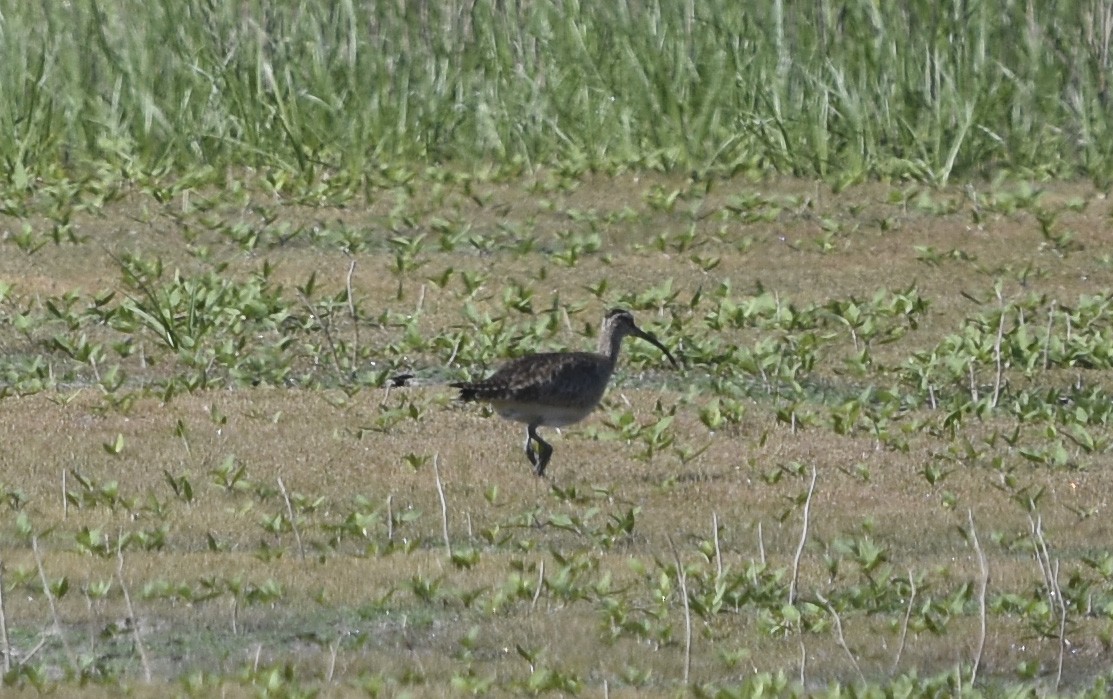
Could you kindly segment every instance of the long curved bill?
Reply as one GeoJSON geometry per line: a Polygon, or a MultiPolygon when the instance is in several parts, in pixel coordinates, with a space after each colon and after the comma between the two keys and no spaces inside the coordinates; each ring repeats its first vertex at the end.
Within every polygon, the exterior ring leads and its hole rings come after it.
{"type": "Polygon", "coordinates": [[[649,342],[662,351],[671,363],[674,368],[679,368],[679,365],[666,347],[652,334],[639,328],[635,328],[635,334],[636,336],[649,342]]]}

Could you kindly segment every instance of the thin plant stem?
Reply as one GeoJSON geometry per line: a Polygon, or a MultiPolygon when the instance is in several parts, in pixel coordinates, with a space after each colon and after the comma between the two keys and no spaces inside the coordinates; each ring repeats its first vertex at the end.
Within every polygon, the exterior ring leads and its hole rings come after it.
{"type": "Polygon", "coordinates": [[[72,670],[77,673],[77,663],[76,658],[67,640],[60,621],[55,598],[50,588],[49,580],[46,575],[36,536],[31,537],[32,550],[36,563],[44,595],[46,596],[50,610],[53,624],[52,631],[60,640],[72,670]]]}
{"type": "Polygon", "coordinates": [[[447,553],[451,558],[452,552],[448,526],[448,517],[447,504],[439,472],[439,454],[435,454],[433,460],[433,468],[436,488],[439,497],[441,508],[441,520],[443,537],[447,553]]]}
{"type": "Polygon", "coordinates": [[[793,561],[792,574],[789,589],[788,604],[793,605],[797,599],[798,589],[799,567],[808,536],[811,503],[817,479],[817,470],[813,464],[811,479],[803,510],[803,518],[801,535],[793,561]]]}
{"type": "Polygon", "coordinates": [[[801,686],[806,686],[807,650],[804,641],[804,636],[802,633],[798,635],[799,640],[800,656],[799,679],[801,686]]]}
{"type": "Polygon", "coordinates": [[[713,536],[717,568],[717,580],[722,579],[723,571],[722,557],[719,536],[719,527],[717,513],[713,512],[712,514],[713,536]]]}
{"type": "Polygon", "coordinates": [[[1003,309],[1000,314],[999,323],[994,345],[995,376],[994,391],[992,401],[992,406],[997,407],[999,399],[1002,382],[1003,372],[1003,364],[1001,350],[1005,321],[1005,314],[1003,309]]]}
{"type": "Polygon", "coordinates": [[[0,560],[0,652],[3,656],[3,670],[5,674],[9,672],[11,668],[11,647],[7,624],[4,594],[4,582],[3,578],[4,570],[4,565],[2,560],[0,560]]]}
{"type": "Polygon", "coordinates": [[[1057,668],[1054,688],[1057,693],[1062,679],[1065,652],[1067,643],[1065,633],[1066,628],[1067,612],[1066,606],[1059,583],[1059,560],[1055,559],[1053,578],[1055,596],[1058,602],[1059,619],[1058,648],[1057,668]]]}
{"type": "Polygon", "coordinates": [[[317,313],[310,300],[300,290],[298,293],[300,298],[310,315],[321,329],[325,337],[326,343],[328,344],[334,369],[338,378],[342,376],[342,372],[339,354],[338,350],[333,340],[329,324],[326,324],[317,313]]]}
{"type": "Polygon", "coordinates": [[[895,673],[899,665],[905,646],[907,636],[908,626],[912,612],[916,595],[916,591],[915,580],[911,569],[909,569],[908,574],[910,589],[908,604],[902,621],[899,644],[890,670],[890,674],[895,673]]]}
{"type": "Polygon", "coordinates": [[[688,596],[686,576],[686,572],[681,562],[679,555],[672,539],[668,536],[668,541],[673,554],[676,567],[676,574],[684,609],[685,627],[684,661],[683,672],[683,682],[686,686],[689,682],[691,667],[692,633],[692,625],[690,605],[688,596]]]}
{"type": "Polygon", "coordinates": [[[345,281],[348,308],[353,328],[353,340],[350,361],[350,366],[354,368],[357,364],[359,356],[360,334],[360,327],[359,320],[354,298],[353,285],[353,277],[356,266],[356,259],[351,259],[345,281]]]}
{"type": "Polygon", "coordinates": [[[293,532],[298,548],[300,559],[305,560],[305,552],[298,528],[295,515],[289,495],[281,477],[277,476],[277,482],[281,493],[284,499],[292,532],[293,532]]]}
{"type": "Polygon", "coordinates": [[[833,619],[835,627],[837,644],[846,653],[861,681],[865,683],[865,678],[857,661],[853,653],[846,642],[841,622],[840,616],[827,599],[817,592],[816,598],[821,602],[831,615],[833,619]]]}
{"type": "Polygon", "coordinates": [[[124,537],[121,533],[117,541],[117,579],[120,585],[131,626],[136,649],[139,655],[144,674],[145,682],[150,683],[152,678],[150,665],[140,630],[140,620],[134,609],[129,591],[124,579],[123,572],[124,563],[123,548],[124,537]]]}
{"type": "Polygon", "coordinates": [[[392,509],[392,502],[393,494],[388,494],[386,500],[386,508],[387,540],[392,543],[394,536],[394,519],[392,509]]]}
{"type": "Polygon", "coordinates": [[[535,608],[544,585],[545,563],[542,558],[539,565],[538,578],[531,601],[531,610],[535,608]]]}
{"type": "Polygon", "coordinates": [[[1043,370],[1047,371],[1049,367],[1049,356],[1051,340],[1051,336],[1057,304],[1057,301],[1053,300],[1048,311],[1048,319],[1042,356],[1043,362],[1043,370]]]}
{"type": "Polygon", "coordinates": [[[757,524],[757,536],[759,548],[759,561],[763,567],[766,563],[766,553],[763,535],[762,523],[759,521],[757,524]]]}
{"type": "Polygon", "coordinates": [[[331,685],[334,683],[336,663],[339,649],[341,643],[341,639],[337,638],[329,645],[329,664],[326,672],[325,683],[327,685],[331,685]]]}
{"type": "Polygon", "coordinates": [[[1049,604],[1054,607],[1056,603],[1054,596],[1054,581],[1052,572],[1050,556],[1042,528],[1042,517],[1038,514],[1034,519],[1029,514],[1029,521],[1034,540],[1034,547],[1037,561],[1044,579],[1045,589],[1049,604]]]}
{"type": "Polygon", "coordinates": [[[972,664],[969,682],[971,686],[975,683],[983,655],[987,631],[987,617],[986,598],[989,576],[988,562],[980,544],[977,534],[972,511],[968,509],[968,518],[970,539],[976,553],[979,565],[979,572],[977,596],[979,608],[979,630],[975,653],[972,664]]]}

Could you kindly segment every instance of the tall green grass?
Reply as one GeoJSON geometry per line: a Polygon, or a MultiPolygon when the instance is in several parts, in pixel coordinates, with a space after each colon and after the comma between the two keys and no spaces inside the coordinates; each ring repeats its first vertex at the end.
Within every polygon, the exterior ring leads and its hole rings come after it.
{"type": "Polygon", "coordinates": [[[356,174],[399,163],[518,168],[549,164],[785,173],[847,182],[876,177],[911,177],[930,181],[995,176],[999,171],[1108,179],[1111,172],[1109,35],[1113,27],[1113,6],[1100,0],[1029,1],[827,0],[799,3],[722,0],[581,2],[576,0],[333,1],[224,3],[207,0],[28,2],[4,0],[0,3],[0,118],[2,175],[17,186],[50,172],[104,162],[127,173],[183,174],[200,166],[281,168],[308,176],[356,174]]]}

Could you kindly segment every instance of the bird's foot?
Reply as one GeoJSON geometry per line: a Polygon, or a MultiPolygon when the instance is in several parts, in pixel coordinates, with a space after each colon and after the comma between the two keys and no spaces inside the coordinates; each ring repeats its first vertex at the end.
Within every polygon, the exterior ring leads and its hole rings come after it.
{"type": "Polygon", "coordinates": [[[547,443],[542,441],[538,443],[539,452],[536,463],[534,463],[535,469],[535,474],[539,477],[544,477],[544,473],[553,452],[553,448],[547,443]]]}

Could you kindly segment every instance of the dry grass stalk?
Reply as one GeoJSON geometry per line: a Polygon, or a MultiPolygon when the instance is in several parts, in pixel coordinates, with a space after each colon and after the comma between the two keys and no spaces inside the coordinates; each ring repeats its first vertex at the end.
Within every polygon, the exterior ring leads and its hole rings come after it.
{"type": "Polygon", "coordinates": [[[299,291],[298,294],[301,301],[322,332],[329,348],[335,374],[338,378],[342,376],[341,364],[338,350],[332,337],[330,323],[324,322],[317,312],[309,298],[299,291]]]}
{"type": "Polygon", "coordinates": [[[11,670],[11,645],[8,631],[4,593],[4,563],[0,559],[0,653],[3,657],[3,670],[5,674],[11,670]]]}
{"type": "Polygon", "coordinates": [[[305,560],[305,552],[290,498],[281,476],[277,476],[277,481],[279,488],[284,500],[290,525],[295,538],[299,553],[299,558],[305,560]]]}
{"type": "Polygon", "coordinates": [[[136,648],[139,655],[144,674],[144,680],[149,684],[152,679],[151,669],[140,628],[141,624],[133,606],[128,587],[124,579],[123,572],[124,563],[123,548],[124,535],[121,533],[117,541],[117,561],[116,576],[121,588],[136,648]]]}
{"type": "Polygon", "coordinates": [[[908,604],[902,621],[899,641],[898,646],[890,671],[891,675],[895,673],[898,667],[905,647],[907,636],[908,626],[911,616],[916,596],[916,587],[913,572],[909,568],[908,575],[910,590],[908,604]]]}
{"type": "Polygon", "coordinates": [[[793,561],[792,572],[788,597],[788,604],[794,604],[797,598],[798,588],[799,567],[808,536],[811,503],[817,478],[817,470],[813,464],[811,479],[803,510],[803,519],[800,538],[793,561]]]}
{"type": "Polygon", "coordinates": [[[433,469],[436,489],[438,494],[441,510],[441,525],[444,543],[449,557],[452,557],[452,551],[448,525],[448,519],[447,504],[439,472],[439,454],[435,454],[433,458],[433,469]]]}
{"type": "Polygon", "coordinates": [[[353,339],[350,360],[350,366],[355,367],[358,362],[360,342],[360,324],[354,298],[353,283],[352,283],[354,272],[356,268],[356,259],[351,259],[345,281],[346,296],[349,314],[351,319],[353,331],[353,339]]]}
{"type": "Polygon", "coordinates": [[[987,613],[986,596],[989,578],[988,561],[981,547],[977,534],[972,511],[968,509],[969,534],[971,543],[975,550],[979,566],[977,597],[979,613],[979,631],[970,676],[970,684],[974,685],[982,661],[987,633],[987,613]]]}
{"type": "Polygon", "coordinates": [[[1059,561],[1057,558],[1054,563],[1054,571],[1052,579],[1054,586],[1054,594],[1058,604],[1059,625],[1058,636],[1058,651],[1056,675],[1054,687],[1057,692],[1062,680],[1064,660],[1067,643],[1066,634],[1067,610],[1064,597],[1059,584],[1059,561]]]}
{"type": "Polygon", "coordinates": [[[865,683],[865,677],[855,656],[846,642],[840,616],[827,599],[822,595],[817,593],[816,597],[821,602],[831,615],[835,626],[837,644],[844,651],[851,662],[860,680],[865,683]]]}
{"type": "Polygon", "coordinates": [[[717,513],[713,511],[712,519],[713,536],[716,560],[716,566],[717,580],[722,579],[723,571],[722,556],[719,535],[719,526],[717,513]]]}
{"type": "Polygon", "coordinates": [[[531,601],[531,610],[535,608],[538,601],[544,585],[545,563],[543,557],[540,561],[538,573],[538,578],[531,601]]]}
{"type": "Polygon", "coordinates": [[[58,637],[63,647],[72,671],[77,672],[78,668],[76,657],[70,646],[61,623],[54,594],[51,590],[49,580],[45,572],[41,554],[36,536],[31,536],[32,548],[44,595],[47,599],[51,614],[52,624],[52,633],[58,637]]]}
{"type": "Polygon", "coordinates": [[[683,679],[685,686],[689,683],[691,667],[692,633],[692,625],[690,605],[688,596],[686,572],[682,564],[677,550],[670,535],[667,539],[672,552],[676,568],[676,573],[684,610],[685,628],[683,679]]]}

